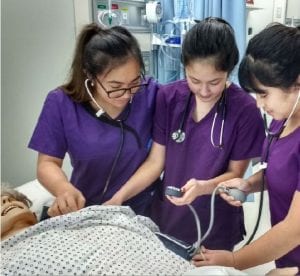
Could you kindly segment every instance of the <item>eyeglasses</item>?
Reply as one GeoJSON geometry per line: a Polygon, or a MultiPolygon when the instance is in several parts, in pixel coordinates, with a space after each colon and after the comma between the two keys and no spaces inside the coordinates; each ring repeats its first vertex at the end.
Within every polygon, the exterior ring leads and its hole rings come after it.
{"type": "Polygon", "coordinates": [[[142,91],[142,88],[146,87],[148,84],[149,83],[145,80],[144,76],[141,76],[140,79],[140,84],[138,85],[126,88],[117,89],[111,90],[107,90],[99,80],[96,76],[96,80],[102,88],[107,94],[109,98],[118,98],[123,96],[126,92],[127,91],[129,91],[130,94],[135,94],[142,91]]]}

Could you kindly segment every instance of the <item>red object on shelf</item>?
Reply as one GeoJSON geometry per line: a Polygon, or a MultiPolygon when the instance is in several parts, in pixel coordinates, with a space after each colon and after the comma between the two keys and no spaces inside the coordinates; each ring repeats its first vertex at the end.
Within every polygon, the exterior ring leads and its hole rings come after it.
{"type": "Polygon", "coordinates": [[[252,4],[253,5],[254,4],[254,0],[246,0],[246,4],[252,4]]]}

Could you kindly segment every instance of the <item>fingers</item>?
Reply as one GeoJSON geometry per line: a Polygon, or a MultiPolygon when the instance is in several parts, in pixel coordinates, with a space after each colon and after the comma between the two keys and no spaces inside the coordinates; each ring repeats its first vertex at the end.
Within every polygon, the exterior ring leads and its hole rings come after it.
{"type": "Polygon", "coordinates": [[[76,211],[84,207],[86,201],[82,194],[80,192],[73,194],[66,193],[60,196],[58,196],[52,205],[48,210],[48,215],[52,217],[65,214],[76,211]]]}
{"type": "Polygon", "coordinates": [[[61,213],[58,207],[58,205],[56,201],[52,204],[52,206],[48,209],[47,213],[50,217],[54,217],[60,215],[61,215],[61,213]]]}
{"type": "Polygon", "coordinates": [[[185,193],[182,197],[178,197],[170,196],[166,195],[167,199],[172,203],[178,206],[187,205],[185,204],[189,204],[194,200],[190,200],[192,199],[186,194],[185,193]]]}
{"type": "Polygon", "coordinates": [[[200,251],[194,256],[193,256],[192,260],[192,264],[193,264],[198,267],[201,266],[210,265],[209,259],[208,250],[207,250],[202,246],[200,251]]]}
{"type": "Polygon", "coordinates": [[[183,192],[185,192],[194,186],[197,182],[198,181],[194,178],[193,178],[189,180],[188,180],[186,184],[182,187],[183,192]]]}
{"type": "Polygon", "coordinates": [[[48,210],[48,215],[52,217],[61,215],[66,214],[72,212],[72,210],[68,207],[67,203],[64,199],[58,198],[56,198],[55,202],[53,204],[48,210]]]}
{"type": "Polygon", "coordinates": [[[80,194],[77,199],[77,205],[76,209],[77,207],[76,211],[77,210],[81,209],[85,207],[86,200],[82,194],[80,194]]]}
{"type": "Polygon", "coordinates": [[[229,204],[236,207],[241,207],[242,205],[243,204],[239,201],[235,200],[233,196],[229,196],[228,194],[224,193],[220,193],[220,196],[229,204]]]}
{"type": "Polygon", "coordinates": [[[166,195],[166,196],[169,201],[175,205],[179,206],[184,205],[184,202],[183,204],[182,199],[177,197],[166,195]]]}

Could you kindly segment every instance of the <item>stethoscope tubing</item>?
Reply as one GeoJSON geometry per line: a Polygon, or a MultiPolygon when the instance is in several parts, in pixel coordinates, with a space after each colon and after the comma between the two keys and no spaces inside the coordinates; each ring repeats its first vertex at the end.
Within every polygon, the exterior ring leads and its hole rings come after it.
{"type": "MultiPolygon", "coordinates": [[[[212,123],[210,135],[211,144],[216,148],[222,148],[223,146],[223,138],[225,122],[226,112],[226,95],[225,90],[227,89],[224,89],[220,98],[217,104],[217,109],[214,115],[214,117],[212,123]],[[214,138],[214,133],[216,121],[221,110],[221,116],[222,118],[220,130],[219,143],[215,145],[214,138]]],[[[182,116],[180,121],[179,128],[173,132],[172,132],[171,136],[172,140],[176,142],[177,143],[182,143],[185,139],[186,137],[184,129],[185,122],[187,118],[188,111],[188,107],[189,107],[192,95],[192,92],[190,92],[188,97],[187,98],[182,116]]]]}

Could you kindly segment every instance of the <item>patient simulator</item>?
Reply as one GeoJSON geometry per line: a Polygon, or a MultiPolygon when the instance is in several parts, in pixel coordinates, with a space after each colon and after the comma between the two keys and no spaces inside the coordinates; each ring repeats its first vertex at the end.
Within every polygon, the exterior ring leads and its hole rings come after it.
{"type": "MultiPolygon", "coordinates": [[[[129,207],[121,206],[91,206],[72,213],[39,221],[41,214],[40,205],[51,202],[54,198],[36,181],[32,181],[18,188],[34,199],[32,202],[23,194],[13,189],[1,188],[1,267],[2,275],[115,275],[248,275],[243,272],[230,267],[215,266],[195,267],[185,259],[166,248],[157,236],[159,229],[149,218],[137,215],[129,207]]],[[[266,275],[292,275],[296,274],[284,269],[277,269],[266,275]]],[[[178,192],[171,188],[173,195],[178,192]]],[[[170,190],[165,193],[170,194],[170,190]]]]}
{"type": "Polygon", "coordinates": [[[38,222],[30,207],[29,200],[21,194],[13,190],[2,190],[1,197],[1,219],[2,275],[45,275],[49,274],[56,275],[176,275],[195,275],[195,271],[199,275],[207,275],[210,269],[219,275],[244,275],[241,271],[230,268],[220,267],[196,268],[187,261],[166,248],[154,233],[160,230],[149,218],[137,215],[128,207],[122,206],[91,206],[72,213],[55,217],[38,222]]]}

